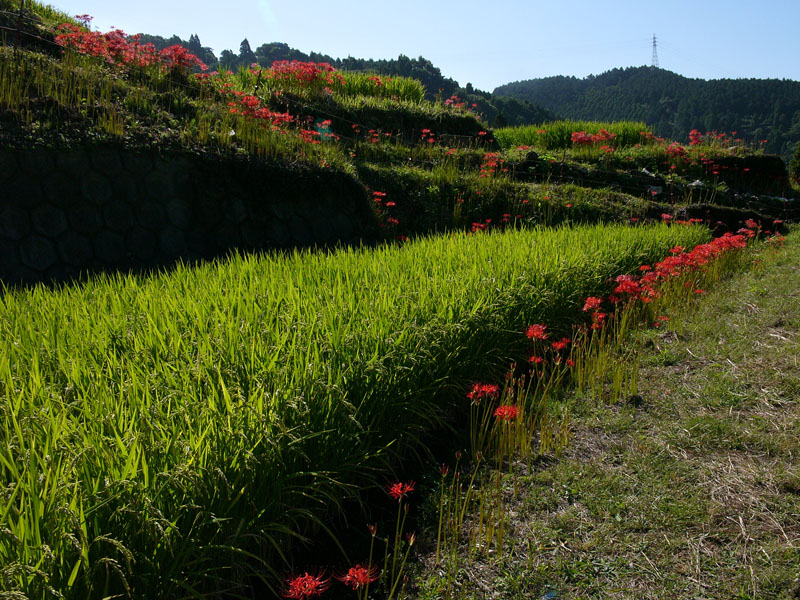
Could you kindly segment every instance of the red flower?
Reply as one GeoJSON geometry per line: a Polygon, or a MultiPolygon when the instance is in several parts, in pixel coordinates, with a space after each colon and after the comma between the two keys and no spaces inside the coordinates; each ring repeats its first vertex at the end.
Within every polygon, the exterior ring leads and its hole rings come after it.
{"type": "Polygon", "coordinates": [[[599,309],[602,303],[602,299],[598,297],[588,297],[585,302],[583,309],[584,312],[599,309]]]}
{"type": "Polygon", "coordinates": [[[525,335],[531,339],[541,340],[545,340],[550,336],[546,332],[547,326],[542,324],[533,324],[528,328],[525,335]]]}
{"type": "Polygon", "coordinates": [[[572,341],[568,338],[565,337],[560,340],[552,343],[552,347],[556,350],[559,351],[564,349],[564,348],[572,341]]]}
{"type": "Polygon", "coordinates": [[[411,481],[406,483],[398,482],[388,485],[388,492],[391,497],[399,501],[407,494],[415,489],[415,481],[411,481]]]}
{"type": "Polygon", "coordinates": [[[516,417],[518,412],[516,406],[512,405],[501,405],[495,410],[494,415],[498,420],[513,421],[516,417]]]}
{"type": "Polygon", "coordinates": [[[544,363],[544,358],[539,356],[532,356],[528,359],[530,363],[535,364],[540,364],[544,363]]]}
{"type": "Polygon", "coordinates": [[[379,569],[374,565],[368,569],[359,564],[349,569],[346,575],[342,576],[335,576],[336,579],[355,590],[359,589],[378,579],[379,569]]]}
{"type": "Polygon", "coordinates": [[[498,397],[500,391],[498,385],[490,384],[475,383],[466,397],[478,404],[484,397],[493,398],[498,397]]]}
{"type": "Polygon", "coordinates": [[[311,575],[307,572],[302,576],[296,577],[288,581],[288,588],[283,595],[286,598],[301,600],[321,595],[330,585],[330,580],[323,579],[321,575],[311,575]]]}

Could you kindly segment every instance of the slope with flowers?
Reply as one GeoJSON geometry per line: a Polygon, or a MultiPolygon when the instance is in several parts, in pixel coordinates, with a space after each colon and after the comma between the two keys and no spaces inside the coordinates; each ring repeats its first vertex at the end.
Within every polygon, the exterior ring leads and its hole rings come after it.
{"type": "MultiPolygon", "coordinates": [[[[390,525],[360,527],[349,531],[351,519],[385,514],[369,502],[394,472],[415,469],[438,448],[470,440],[470,457],[497,450],[502,458],[519,445],[535,454],[534,439],[556,448],[567,429],[552,413],[548,392],[566,381],[620,395],[602,360],[589,356],[637,314],[657,323],[668,297],[687,303],[739,256],[747,238],[760,238],[774,223],[744,222],[741,232],[710,241],[710,232],[667,202],[558,180],[526,181],[483,123],[459,101],[425,102],[414,80],[338,72],[321,63],[282,63],[230,73],[207,73],[182,51],[156,52],[119,32],[93,33],[75,22],[41,35],[36,47],[0,49],[0,99],[8,144],[16,147],[114,144],[294,166],[298,177],[335,170],[367,188],[388,237],[404,243],[321,252],[249,255],[140,276],[105,275],[64,287],[6,290],[0,310],[0,337],[9,341],[0,352],[0,482],[0,584],[11,597],[50,598],[250,597],[271,594],[304,599],[328,592],[332,577],[321,572],[318,544],[327,539],[345,555],[359,558],[334,571],[344,586],[367,598],[370,584],[389,598],[403,590],[406,563],[417,540],[406,506],[414,481],[389,482],[390,525]],[[531,383],[520,396],[503,395],[500,382],[514,360],[505,390],[518,390],[520,377],[531,383]],[[409,240],[412,234],[451,229],[451,235],[409,240]],[[612,226],[577,222],[623,220],[612,226]],[[657,223],[643,223],[655,207],[657,223]]],[[[584,168],[577,157],[561,153],[561,168],[584,168]]],[[[559,162],[542,152],[525,160],[550,165],[559,162]]],[[[492,524],[490,542],[503,532],[492,524]]]]}
{"type": "Polygon", "coordinates": [[[59,147],[78,144],[111,144],[131,149],[157,147],[162,151],[265,161],[316,170],[334,170],[356,178],[372,195],[387,236],[402,239],[421,233],[451,229],[496,228],[565,222],[656,218],[667,212],[677,217],[725,221],[729,229],[750,217],[792,218],[794,206],[769,197],[791,194],[783,164],[737,143],[709,135],[685,148],[648,134],[645,124],[552,123],[536,129],[499,130],[496,136],[461,98],[427,101],[421,83],[408,78],[341,72],[324,63],[279,61],[267,69],[256,65],[238,72],[204,72],[204,64],[180,45],[159,50],[117,29],[104,33],[88,30],[89,18],[59,24],[55,16],[41,17],[42,8],[37,3],[21,22],[32,32],[15,40],[19,48],[0,47],[0,105],[5,145],[59,147]],[[751,212],[734,212],[717,219],[707,204],[729,206],[751,212]],[[685,205],[702,203],[686,212],[685,205]]]}
{"type": "MultiPolygon", "coordinates": [[[[744,257],[750,268],[712,286],[700,283],[703,295],[689,290],[690,304],[659,308],[649,326],[633,332],[598,368],[609,374],[619,370],[619,360],[631,364],[622,378],[639,382],[615,402],[603,388],[585,384],[567,392],[563,401],[570,409],[570,440],[561,453],[549,452],[542,460],[528,462],[516,451],[500,466],[487,460],[469,496],[486,507],[480,517],[440,527],[437,513],[451,516],[465,498],[454,491],[460,482],[447,470],[431,484],[443,497],[428,520],[429,537],[440,542],[423,548],[410,588],[411,598],[472,598],[475,588],[499,598],[617,597],[624,598],[791,598],[798,593],[796,542],[800,536],[797,445],[800,435],[798,403],[800,332],[798,287],[800,243],[796,230],[785,238],[785,246],[760,248],[744,257]],[[503,534],[487,538],[486,512],[503,534]]],[[[676,251],[672,264],[688,260],[676,251]]]]}

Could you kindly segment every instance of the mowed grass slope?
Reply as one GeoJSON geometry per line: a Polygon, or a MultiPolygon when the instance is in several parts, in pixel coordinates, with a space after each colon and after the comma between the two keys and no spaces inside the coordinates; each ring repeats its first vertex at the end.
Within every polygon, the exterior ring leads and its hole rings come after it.
{"type": "Polygon", "coordinates": [[[524,327],[533,322],[568,325],[586,296],[603,289],[608,278],[663,257],[676,244],[690,247],[709,238],[705,228],[661,226],[643,228],[587,227],[427,239],[402,247],[246,257],[150,277],[105,277],[58,290],[5,291],[0,307],[0,417],[2,490],[0,494],[0,560],[5,588],[23,590],[31,597],[45,597],[47,586],[74,598],[128,592],[137,597],[231,590],[253,573],[266,578],[291,537],[318,534],[339,504],[376,480],[395,459],[419,450],[431,432],[441,430],[476,377],[497,377],[510,359],[524,357],[524,327]]]}

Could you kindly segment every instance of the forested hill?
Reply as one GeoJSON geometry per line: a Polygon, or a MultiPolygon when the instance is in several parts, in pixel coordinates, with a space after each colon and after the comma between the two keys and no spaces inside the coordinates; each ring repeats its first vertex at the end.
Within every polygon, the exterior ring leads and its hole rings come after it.
{"type": "Polygon", "coordinates": [[[274,61],[287,60],[326,62],[340,70],[360,71],[392,76],[405,76],[417,79],[425,86],[429,99],[437,97],[445,101],[456,95],[457,100],[475,108],[493,126],[518,125],[536,123],[556,119],[555,115],[549,111],[522,100],[510,97],[497,97],[488,92],[475,89],[469,82],[462,88],[457,81],[443,75],[440,70],[424,57],[412,58],[402,55],[395,59],[336,58],[316,52],[305,53],[280,42],[264,43],[253,49],[246,38],[241,42],[238,53],[225,49],[217,59],[211,49],[202,45],[197,35],[192,35],[188,41],[175,36],[168,38],[140,33],[140,43],[152,43],[159,49],[175,44],[184,46],[195,54],[211,69],[227,68],[233,70],[256,63],[264,67],[270,67],[274,61]]]}
{"type": "Polygon", "coordinates": [[[689,130],[737,132],[735,136],[758,143],[766,139],[765,151],[789,158],[800,137],[800,81],[772,79],[724,79],[712,80],[690,79],[666,70],[648,67],[632,67],[611,70],[600,75],[582,78],[558,76],[514,82],[495,88],[494,95],[525,100],[548,109],[565,118],[608,121],[623,120],[645,121],[657,135],[682,141],[687,139],[689,130]]]}

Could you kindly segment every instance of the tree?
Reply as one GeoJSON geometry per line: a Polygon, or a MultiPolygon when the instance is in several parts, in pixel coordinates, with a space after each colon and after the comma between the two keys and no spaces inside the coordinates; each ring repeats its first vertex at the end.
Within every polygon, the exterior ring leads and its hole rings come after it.
{"type": "Polygon", "coordinates": [[[237,57],[230,49],[226,49],[221,52],[220,56],[219,61],[220,66],[229,69],[233,70],[237,65],[237,57]]]}
{"type": "Polygon", "coordinates": [[[246,37],[241,42],[237,61],[240,66],[248,66],[252,64],[257,62],[257,58],[255,54],[252,50],[250,46],[249,42],[246,37]]]}
{"type": "Polygon", "coordinates": [[[789,172],[790,176],[796,183],[800,184],[800,142],[797,142],[794,154],[789,166],[789,172]]]}

